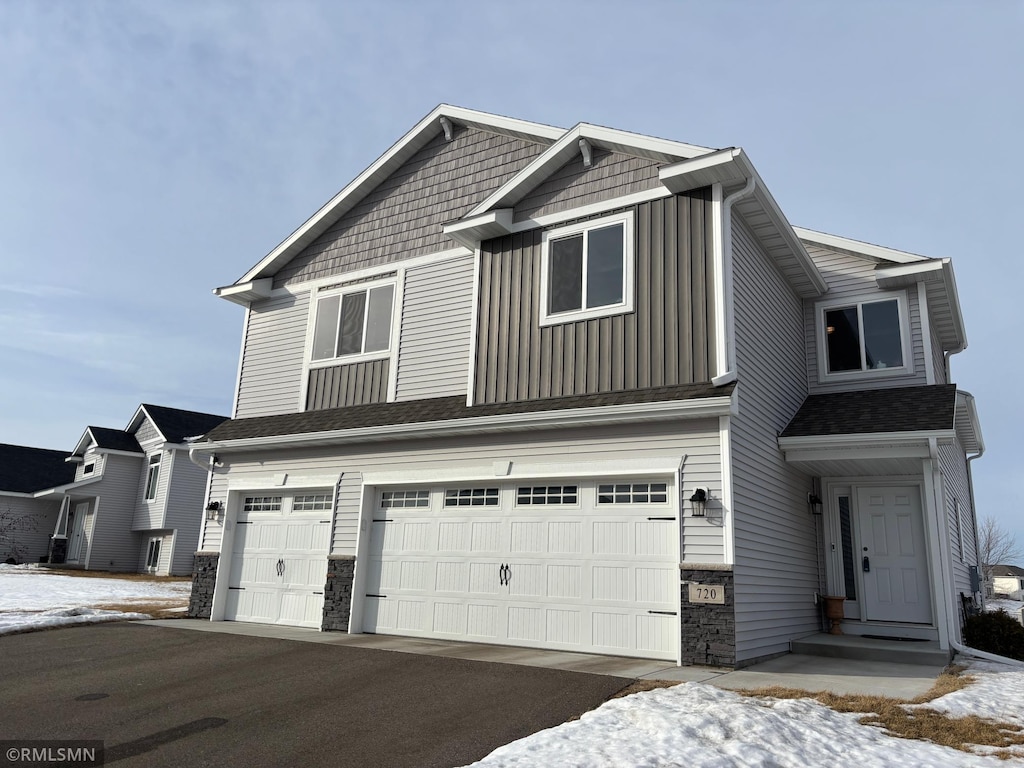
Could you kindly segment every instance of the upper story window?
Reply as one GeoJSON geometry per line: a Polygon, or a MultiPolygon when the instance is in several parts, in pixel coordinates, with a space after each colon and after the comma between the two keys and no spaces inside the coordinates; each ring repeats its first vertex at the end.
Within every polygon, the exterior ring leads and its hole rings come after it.
{"type": "Polygon", "coordinates": [[[392,323],[395,292],[395,282],[381,284],[352,286],[323,292],[316,299],[311,358],[313,362],[334,360],[353,361],[358,359],[383,357],[391,347],[392,323]]]}
{"type": "Polygon", "coordinates": [[[879,375],[906,374],[911,367],[908,344],[909,334],[905,301],[901,294],[890,298],[852,301],[819,305],[821,329],[819,351],[821,361],[820,368],[823,379],[863,375],[868,372],[879,375]]]}
{"type": "Polygon", "coordinates": [[[540,325],[548,325],[628,312],[633,310],[633,213],[627,212],[580,223],[545,232],[542,242],[540,325]]]}
{"type": "Polygon", "coordinates": [[[95,462],[89,462],[83,466],[82,473],[83,476],[91,475],[95,470],[95,462]]]}
{"type": "Polygon", "coordinates": [[[149,465],[145,493],[145,500],[150,501],[156,498],[159,477],[161,458],[161,454],[155,454],[149,458],[149,465]]]}

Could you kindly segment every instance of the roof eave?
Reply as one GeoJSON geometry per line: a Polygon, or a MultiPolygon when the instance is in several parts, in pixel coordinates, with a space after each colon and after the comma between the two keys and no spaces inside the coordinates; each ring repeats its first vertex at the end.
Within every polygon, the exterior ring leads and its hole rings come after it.
{"type": "Polygon", "coordinates": [[[953,327],[953,336],[943,336],[940,340],[945,350],[962,351],[967,345],[966,332],[951,260],[947,258],[931,259],[909,263],[905,262],[891,266],[878,266],[875,270],[876,283],[882,288],[900,288],[912,283],[923,282],[929,285],[941,284],[943,297],[941,309],[945,310],[953,327]]]}
{"type": "Polygon", "coordinates": [[[254,301],[267,298],[271,295],[273,278],[260,278],[213,289],[213,293],[218,297],[242,306],[248,306],[254,301]]]}

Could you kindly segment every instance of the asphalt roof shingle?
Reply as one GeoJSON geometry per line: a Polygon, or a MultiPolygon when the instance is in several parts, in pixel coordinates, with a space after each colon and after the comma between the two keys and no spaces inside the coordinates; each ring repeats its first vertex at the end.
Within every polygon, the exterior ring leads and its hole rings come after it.
{"type": "Polygon", "coordinates": [[[144,409],[166,440],[171,443],[181,443],[187,438],[203,435],[228,419],[226,416],[198,412],[148,404],[143,404],[144,409]]]}
{"type": "Polygon", "coordinates": [[[956,385],[948,384],[868,390],[809,395],[782,433],[781,437],[879,433],[884,432],[925,431],[952,429],[954,425],[956,394],[956,385]]]}
{"type": "Polygon", "coordinates": [[[140,453],[143,452],[134,435],[125,431],[103,427],[90,426],[88,429],[96,441],[97,447],[106,449],[140,453]]]}
{"type": "Polygon", "coordinates": [[[69,456],[67,451],[44,449],[0,443],[0,490],[15,493],[31,493],[73,482],[75,474],[75,465],[64,460],[69,456]]]}

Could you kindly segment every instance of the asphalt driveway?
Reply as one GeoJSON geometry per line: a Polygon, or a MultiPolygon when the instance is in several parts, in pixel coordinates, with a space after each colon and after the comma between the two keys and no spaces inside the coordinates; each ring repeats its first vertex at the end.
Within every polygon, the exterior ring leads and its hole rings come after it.
{"type": "Polygon", "coordinates": [[[601,704],[629,681],[600,675],[347,647],[118,623],[0,637],[0,739],[102,739],[107,763],[128,766],[321,766],[461,766],[482,758],[496,747],[577,716],[601,704]]]}

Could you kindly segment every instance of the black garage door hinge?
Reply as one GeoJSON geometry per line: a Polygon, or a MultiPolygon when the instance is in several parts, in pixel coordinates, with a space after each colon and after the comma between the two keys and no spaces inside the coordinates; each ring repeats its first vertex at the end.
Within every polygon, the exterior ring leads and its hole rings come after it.
{"type": "Polygon", "coordinates": [[[664,611],[648,610],[649,614],[659,615],[663,615],[676,616],[678,612],[670,611],[664,611]]]}

